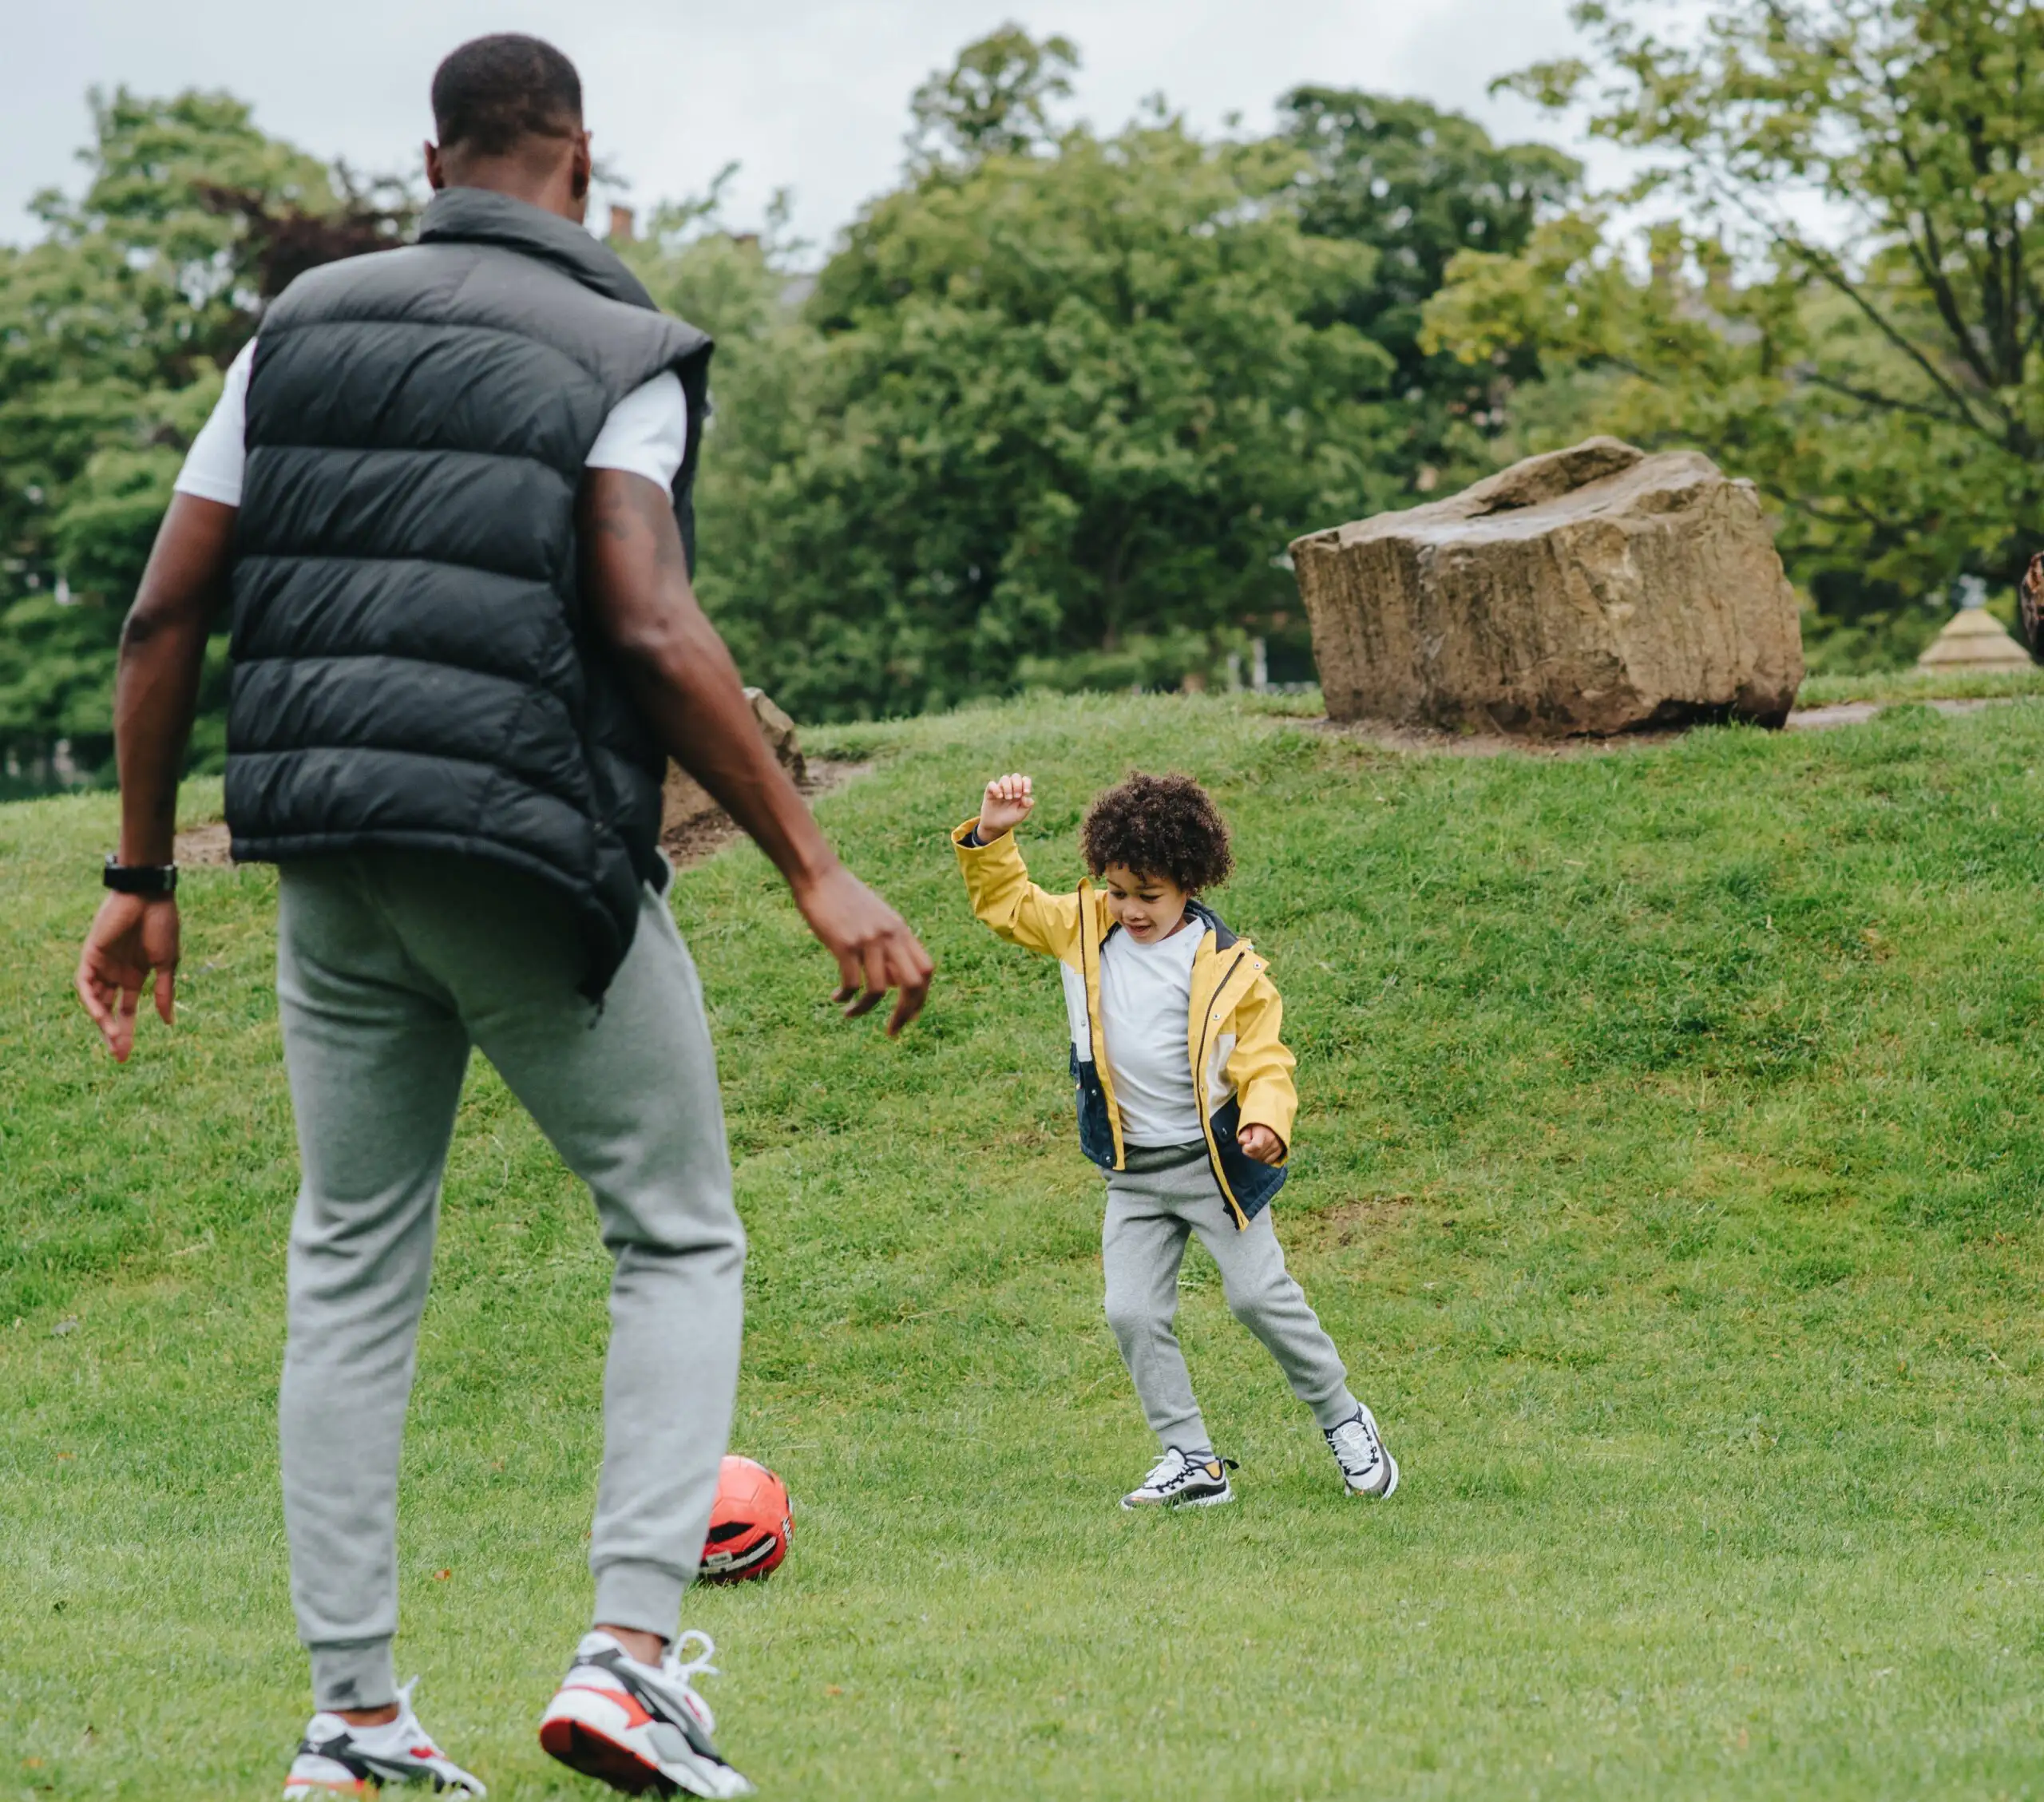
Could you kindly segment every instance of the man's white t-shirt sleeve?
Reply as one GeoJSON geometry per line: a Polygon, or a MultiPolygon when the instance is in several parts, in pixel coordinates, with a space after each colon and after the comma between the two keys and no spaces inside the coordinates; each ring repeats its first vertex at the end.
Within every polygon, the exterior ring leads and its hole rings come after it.
{"type": "MultiPolygon", "coordinates": [[[[688,426],[687,402],[678,376],[667,370],[632,392],[608,416],[586,459],[586,466],[617,469],[642,476],[664,489],[671,486],[686,453],[688,426]]],[[[246,402],[255,347],[252,339],[230,364],[222,394],[192,446],[174,485],[176,491],[231,506],[240,506],[245,462],[246,402]]]]}
{"type": "Polygon", "coordinates": [[[234,358],[228,370],[224,390],[202,429],[194,439],[174,486],[176,491],[231,506],[240,506],[244,476],[246,400],[256,343],[252,339],[234,358]]]}
{"type": "Polygon", "coordinates": [[[671,370],[663,372],[625,397],[610,413],[586,459],[587,467],[618,469],[643,476],[663,489],[670,488],[686,454],[688,427],[687,402],[679,378],[671,370]]]}

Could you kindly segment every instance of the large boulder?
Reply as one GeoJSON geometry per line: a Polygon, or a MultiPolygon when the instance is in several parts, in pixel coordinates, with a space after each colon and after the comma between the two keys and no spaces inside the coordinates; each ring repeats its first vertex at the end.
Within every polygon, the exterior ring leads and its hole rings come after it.
{"type": "Polygon", "coordinates": [[[1598,735],[1732,716],[1777,726],[1788,715],[1804,673],[1797,607],[1752,484],[1726,478],[1705,456],[1688,451],[1651,455],[1612,438],[1601,438],[1518,463],[1449,499],[1305,536],[1290,546],[1330,717],[1533,735],[1598,735]]]}
{"type": "MultiPolygon", "coordinates": [[[[671,839],[720,814],[720,806],[693,777],[671,760],[667,767],[663,792],[662,839],[671,839]]],[[[798,785],[806,778],[806,769],[796,728],[790,716],[759,689],[748,687],[745,691],[760,731],[778,760],[798,785]]]]}

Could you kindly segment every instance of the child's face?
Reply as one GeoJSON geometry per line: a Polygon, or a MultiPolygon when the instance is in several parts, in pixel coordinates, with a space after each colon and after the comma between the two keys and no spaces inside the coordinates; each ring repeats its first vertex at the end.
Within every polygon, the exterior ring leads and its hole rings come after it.
{"type": "Polygon", "coordinates": [[[1183,923],[1190,893],[1167,877],[1138,873],[1120,865],[1110,865],[1101,874],[1112,915],[1123,929],[1139,942],[1153,943],[1169,937],[1183,923]]]}

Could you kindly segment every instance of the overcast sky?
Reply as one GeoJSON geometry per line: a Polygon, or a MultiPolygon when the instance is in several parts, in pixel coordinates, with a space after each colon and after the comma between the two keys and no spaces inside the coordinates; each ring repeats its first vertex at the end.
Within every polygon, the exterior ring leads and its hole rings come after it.
{"type": "Polygon", "coordinates": [[[599,153],[632,182],[635,204],[700,191],[727,160],[743,164],[727,212],[737,225],[752,224],[774,188],[793,189],[797,230],[822,245],[897,172],[909,92],[967,41],[1009,20],[1075,39],[1083,58],[1076,105],[1082,117],[1110,128],[1159,89],[1204,127],[1237,110],[1250,126],[1267,124],[1278,93],[1305,81],[1417,94],[1472,113],[1499,135],[1570,141],[1570,133],[1520,103],[1485,95],[1491,77],[1573,46],[1565,0],[1087,0],[1086,4],[984,0],[358,0],[307,7],[282,0],[0,1],[6,49],[0,94],[0,236],[23,240],[36,229],[23,208],[38,188],[78,184],[74,152],[88,133],[85,91],[96,83],[163,93],[193,85],[225,88],[253,101],[263,129],[366,171],[409,170],[431,127],[426,93],[434,62],[459,41],[489,30],[523,30],[549,38],[577,61],[599,153]]]}

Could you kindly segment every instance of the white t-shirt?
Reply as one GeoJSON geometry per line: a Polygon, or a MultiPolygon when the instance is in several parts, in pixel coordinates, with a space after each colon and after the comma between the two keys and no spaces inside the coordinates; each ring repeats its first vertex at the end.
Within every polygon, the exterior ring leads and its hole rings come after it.
{"type": "Polygon", "coordinates": [[[1152,944],[1139,943],[1124,929],[1111,933],[1101,948],[1100,984],[1107,1062],[1127,1144],[1145,1147],[1186,1146],[1203,1139],[1189,1049],[1189,1017],[1192,971],[1203,933],[1198,921],[1188,920],[1170,937],[1152,944]]]}
{"type": "MultiPolygon", "coordinates": [[[[643,476],[664,488],[670,486],[685,454],[687,434],[687,406],[679,378],[671,370],[664,372],[624,398],[608,414],[585,461],[587,467],[614,469],[643,476]]],[[[230,364],[223,394],[192,444],[174,485],[176,491],[234,507],[240,504],[245,460],[245,411],[255,343],[252,339],[230,364]]]]}

